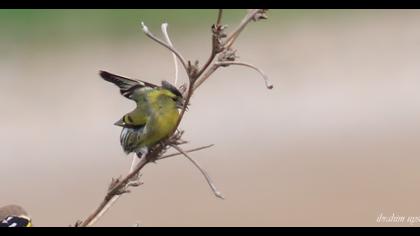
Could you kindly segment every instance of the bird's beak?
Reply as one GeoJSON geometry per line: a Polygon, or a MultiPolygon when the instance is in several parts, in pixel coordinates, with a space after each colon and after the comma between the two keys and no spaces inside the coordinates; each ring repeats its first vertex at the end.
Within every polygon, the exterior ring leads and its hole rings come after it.
{"type": "Polygon", "coordinates": [[[123,118],[121,118],[121,119],[114,123],[114,125],[124,127],[126,125],[124,121],[123,122],[123,118]]]}
{"type": "Polygon", "coordinates": [[[176,101],[176,107],[180,109],[183,108],[184,104],[184,102],[183,98],[178,98],[176,101]]]}

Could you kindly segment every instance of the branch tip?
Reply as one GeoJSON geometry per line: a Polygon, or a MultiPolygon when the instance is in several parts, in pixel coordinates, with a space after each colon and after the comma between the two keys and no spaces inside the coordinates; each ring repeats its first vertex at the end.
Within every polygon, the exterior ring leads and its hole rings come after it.
{"type": "Polygon", "coordinates": [[[208,173],[200,166],[198,162],[197,162],[192,158],[182,149],[176,145],[170,144],[172,147],[184,155],[189,161],[193,163],[196,167],[202,174],[205,178],[208,184],[213,192],[215,196],[221,199],[225,199],[224,198],[220,191],[218,191],[216,187],[208,173]]]}
{"type": "MultiPolygon", "coordinates": [[[[161,26],[161,30],[164,36],[167,43],[170,47],[173,47],[173,45],[170,39],[169,35],[167,31],[168,25],[169,24],[165,21],[161,26]]],[[[176,54],[171,50],[171,52],[173,59],[175,70],[175,75],[174,84],[176,87],[178,80],[178,63],[176,54]]]]}
{"type": "Polygon", "coordinates": [[[274,86],[268,77],[262,70],[255,66],[249,63],[242,62],[228,61],[223,61],[221,62],[216,62],[217,65],[227,67],[225,66],[236,65],[245,66],[253,69],[259,73],[262,77],[264,79],[265,85],[267,89],[273,89],[274,86]]]}
{"type": "Polygon", "coordinates": [[[149,33],[149,29],[148,28],[144,23],[145,22],[141,21],[142,30],[146,33],[149,33]]]}

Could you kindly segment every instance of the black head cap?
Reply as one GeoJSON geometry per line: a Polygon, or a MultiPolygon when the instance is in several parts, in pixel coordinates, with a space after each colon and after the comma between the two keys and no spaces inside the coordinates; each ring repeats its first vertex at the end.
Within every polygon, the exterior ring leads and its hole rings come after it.
{"type": "Polygon", "coordinates": [[[164,80],[163,82],[162,80],[162,88],[164,88],[170,91],[176,95],[177,96],[181,98],[183,97],[181,92],[173,85],[169,83],[170,82],[164,80]]]}

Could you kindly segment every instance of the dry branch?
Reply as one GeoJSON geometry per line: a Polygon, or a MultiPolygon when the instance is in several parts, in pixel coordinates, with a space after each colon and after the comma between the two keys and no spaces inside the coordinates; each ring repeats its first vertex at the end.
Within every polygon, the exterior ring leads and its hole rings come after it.
{"type": "Polygon", "coordinates": [[[145,24],[141,22],[143,32],[150,38],[172,52],[180,62],[188,75],[188,84],[180,87],[186,86],[183,95],[185,101],[180,113],[177,124],[171,135],[167,139],[162,141],[151,148],[149,152],[143,157],[133,171],[123,178],[113,179],[104,199],[94,212],[89,215],[84,221],[78,221],[75,226],[92,226],[110,207],[122,194],[129,192],[129,187],[135,187],[140,185],[139,179],[134,177],[138,176],[143,167],[151,162],[178,155],[183,155],[192,161],[195,166],[202,172],[213,191],[215,195],[222,198],[221,194],[217,190],[206,171],[197,164],[187,153],[200,150],[211,147],[212,145],[207,146],[184,151],[178,145],[185,143],[181,138],[183,132],[176,131],[188,107],[191,98],[195,90],[202,84],[219,68],[223,66],[235,65],[242,65],[250,67],[262,74],[268,88],[270,88],[267,78],[263,72],[254,66],[249,64],[237,62],[233,62],[236,58],[236,51],[232,49],[233,44],[243,30],[251,21],[255,21],[267,18],[265,9],[250,9],[236,29],[228,36],[225,32],[226,27],[221,24],[223,12],[220,8],[215,24],[212,27],[212,47],[209,58],[200,69],[198,61],[192,63],[184,58],[181,53],[174,48],[166,31],[166,26],[162,25],[162,30],[166,38],[166,42],[153,35],[145,24]],[[163,155],[170,146],[174,148],[179,152],[174,154],[163,155]],[[217,62],[214,62],[217,55],[219,55],[217,62]]]}

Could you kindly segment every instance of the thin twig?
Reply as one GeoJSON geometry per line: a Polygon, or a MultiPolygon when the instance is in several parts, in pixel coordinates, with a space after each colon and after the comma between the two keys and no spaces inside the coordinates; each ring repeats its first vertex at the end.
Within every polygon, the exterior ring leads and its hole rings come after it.
{"type": "Polygon", "coordinates": [[[213,43],[212,50],[211,54],[209,58],[206,62],[205,64],[200,70],[197,74],[197,77],[195,78],[199,78],[202,74],[210,65],[213,61],[217,54],[216,49],[215,51],[215,47],[214,45],[216,40],[218,40],[213,38],[213,43]]]}
{"type": "Polygon", "coordinates": [[[142,168],[149,162],[149,159],[145,158],[143,158],[139,163],[135,169],[130,173],[122,180],[117,183],[109,190],[108,191],[104,199],[95,211],[85,220],[80,224],[81,227],[85,227],[93,225],[110,207],[112,204],[116,202],[120,195],[124,193],[124,189],[132,178],[137,175],[142,168]]]}
{"type": "Polygon", "coordinates": [[[219,9],[218,13],[217,22],[216,20],[216,25],[220,25],[221,23],[223,11],[223,9],[219,9]]]}
{"type": "Polygon", "coordinates": [[[260,69],[253,65],[248,63],[235,61],[226,61],[222,62],[217,62],[214,64],[221,66],[237,65],[244,66],[251,68],[257,71],[261,75],[264,80],[265,84],[268,89],[272,89],[273,87],[273,85],[266,74],[260,69]]]}
{"type": "Polygon", "coordinates": [[[197,78],[199,78],[210,65],[213,61],[217,54],[221,52],[222,51],[218,48],[222,45],[219,45],[220,35],[218,34],[220,34],[219,30],[222,30],[221,21],[222,19],[223,9],[219,9],[217,20],[213,30],[217,31],[212,33],[212,48],[210,56],[204,65],[197,74],[197,78]]]}
{"type": "Polygon", "coordinates": [[[150,32],[148,28],[144,23],[145,22],[141,22],[143,32],[150,38],[168,49],[174,53],[180,61],[186,71],[188,71],[188,69],[186,61],[180,53],[173,47],[164,42],[160,39],[155,36],[150,32]]]}
{"type": "MultiPolygon", "coordinates": [[[[213,146],[214,146],[214,144],[210,144],[210,145],[200,147],[192,149],[186,150],[184,152],[188,153],[197,151],[209,148],[213,146]]],[[[162,157],[157,158],[157,160],[161,160],[167,158],[180,155],[184,155],[180,152],[176,153],[174,153],[162,156],[162,157]]]]}
{"type": "MultiPolygon", "coordinates": [[[[102,209],[96,216],[97,217],[92,218],[92,220],[85,226],[90,226],[96,223],[110,208],[121,196],[122,195],[115,195],[106,203],[102,209]]],[[[82,226],[84,226],[83,224],[82,226]]]]}
{"type": "MultiPolygon", "coordinates": [[[[171,41],[167,31],[168,23],[167,24],[166,22],[161,25],[161,29],[166,41],[167,42],[169,46],[173,47],[173,45],[171,41]]],[[[176,54],[173,52],[171,52],[171,53],[173,57],[174,64],[175,70],[175,77],[174,84],[176,87],[178,80],[178,63],[176,54]]]]}
{"type": "Polygon", "coordinates": [[[210,75],[214,73],[220,66],[215,64],[213,64],[206,72],[206,73],[202,75],[200,79],[198,79],[194,84],[194,88],[193,86],[194,91],[204,82],[210,77],[210,75]]]}
{"type": "Polygon", "coordinates": [[[211,178],[205,170],[200,166],[198,162],[197,162],[193,159],[184,151],[179,147],[176,145],[170,145],[174,148],[181,153],[188,159],[198,168],[205,178],[209,185],[216,197],[223,199],[224,199],[223,195],[218,191],[211,178]]]}
{"type": "Polygon", "coordinates": [[[254,9],[248,13],[238,26],[233,32],[227,39],[224,46],[227,48],[231,48],[232,45],[242,31],[249,22],[254,19],[255,15],[260,12],[260,9],[254,9]]]}

